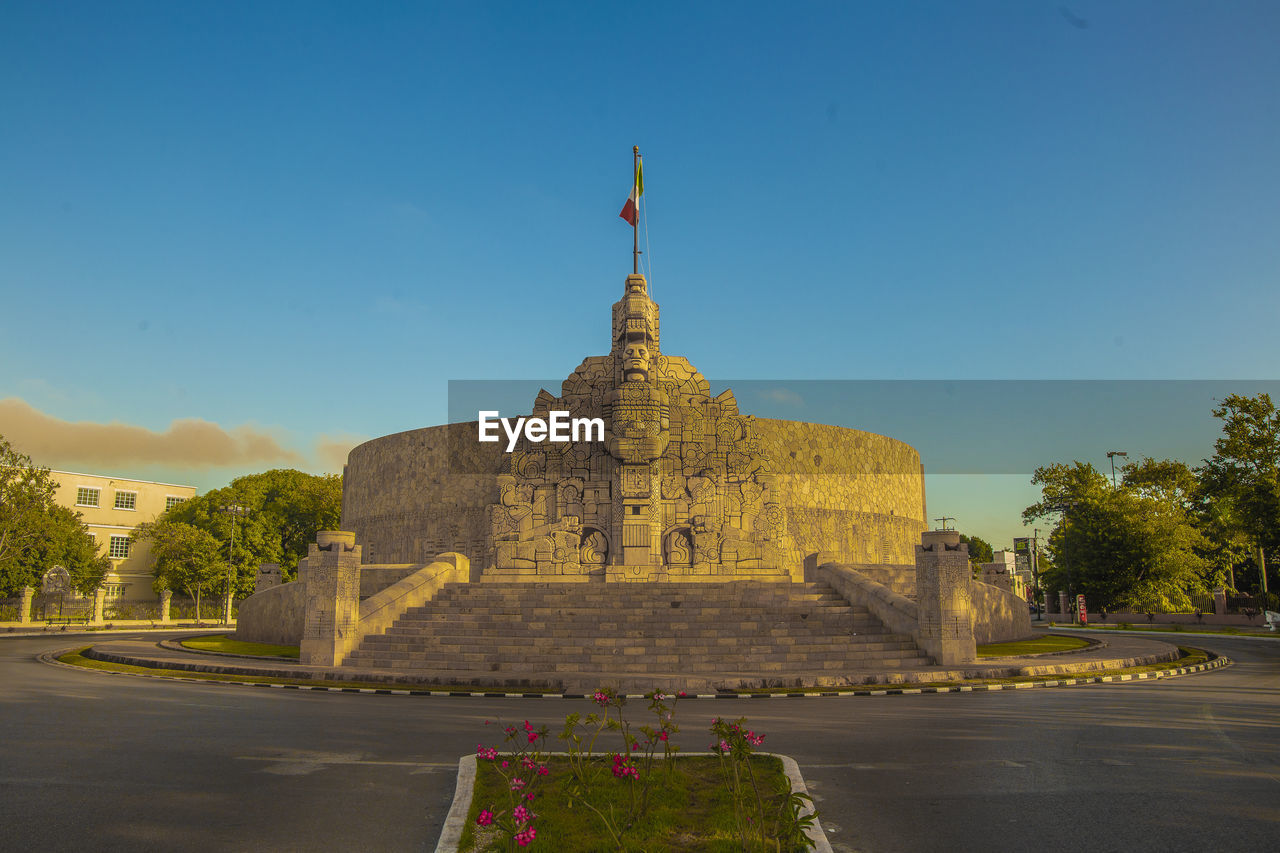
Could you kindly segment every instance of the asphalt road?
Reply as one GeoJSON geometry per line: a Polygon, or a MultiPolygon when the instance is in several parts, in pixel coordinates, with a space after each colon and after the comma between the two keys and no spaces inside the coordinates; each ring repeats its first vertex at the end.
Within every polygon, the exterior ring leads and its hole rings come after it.
{"type": "MultiPolygon", "coordinates": [[[[980,693],[821,699],[697,700],[680,705],[681,745],[705,750],[711,716],[745,716],[768,737],[764,747],[796,758],[811,788],[836,851],[1070,850],[1280,850],[1280,641],[1183,636],[1184,640],[1226,654],[1238,662],[1228,669],[1166,681],[980,693]]],[[[580,700],[511,700],[335,694],[185,683],[71,671],[38,663],[36,653],[75,642],[58,638],[0,638],[0,850],[200,850],[204,851],[431,850],[452,797],[456,759],[495,738],[485,720],[531,720],[558,729],[566,713],[586,707],[580,700]]]]}

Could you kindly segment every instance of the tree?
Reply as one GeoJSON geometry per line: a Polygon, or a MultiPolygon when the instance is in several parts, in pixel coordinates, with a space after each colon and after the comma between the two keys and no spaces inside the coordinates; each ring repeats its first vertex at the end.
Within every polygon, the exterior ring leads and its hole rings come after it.
{"type": "Polygon", "coordinates": [[[139,525],[133,533],[134,540],[150,542],[155,563],[154,570],[156,578],[154,586],[158,592],[166,589],[184,591],[195,600],[197,621],[201,618],[201,599],[204,594],[214,591],[225,578],[226,564],[222,559],[220,543],[206,531],[186,523],[163,520],[139,525]]]}
{"type": "Polygon", "coordinates": [[[1143,496],[1173,502],[1189,510],[1195,506],[1200,493],[1200,486],[1196,474],[1181,460],[1156,460],[1145,456],[1141,461],[1128,463],[1123,466],[1121,485],[1143,496]]]}
{"type": "Polygon", "coordinates": [[[56,504],[53,498],[56,486],[49,469],[36,466],[28,456],[19,452],[0,435],[0,596],[14,596],[25,586],[38,587],[43,573],[56,564],[68,569],[73,584],[81,593],[90,594],[100,583],[110,566],[107,557],[100,556],[78,513],[56,504]]]}
{"type": "Polygon", "coordinates": [[[342,480],[339,475],[316,476],[293,470],[272,470],[237,478],[229,485],[176,505],[162,514],[161,521],[186,523],[207,532],[219,542],[225,584],[226,560],[231,559],[233,566],[233,595],[241,598],[251,593],[257,567],[263,562],[281,565],[282,579],[289,580],[295,575],[297,565],[320,530],[338,528],[341,517],[342,480]],[[234,515],[222,510],[230,506],[244,507],[244,515],[234,515]],[[234,550],[231,546],[233,526],[235,531],[234,550]]]}
{"type": "MultiPolygon", "coordinates": [[[[1192,510],[1169,489],[1155,484],[1168,482],[1155,476],[1138,488],[1112,488],[1108,480],[1089,464],[1076,462],[1071,466],[1058,464],[1038,469],[1031,481],[1042,486],[1044,499],[1023,512],[1028,522],[1058,513],[1060,519],[1050,534],[1048,545],[1052,563],[1042,568],[1042,588],[1081,594],[1100,607],[1165,611],[1190,609],[1190,595],[1206,592],[1203,538],[1194,525],[1192,510]]],[[[1174,471],[1177,466],[1166,466],[1161,470],[1174,471]]]]}
{"type": "Polygon", "coordinates": [[[110,562],[106,555],[98,553],[97,545],[89,535],[79,513],[59,505],[53,505],[34,518],[36,535],[31,539],[15,561],[23,570],[22,575],[32,579],[30,584],[38,589],[43,575],[52,566],[61,566],[67,569],[72,587],[82,595],[91,596],[100,585],[110,568],[110,562]]]}
{"type": "Polygon", "coordinates": [[[976,536],[971,537],[960,533],[960,541],[969,546],[969,557],[971,565],[975,567],[982,563],[988,563],[994,561],[994,552],[992,546],[985,540],[976,536]]]}
{"type": "Polygon", "coordinates": [[[1217,511],[1226,531],[1231,530],[1273,557],[1280,540],[1280,415],[1268,394],[1261,393],[1254,397],[1230,395],[1213,410],[1213,415],[1223,421],[1222,435],[1215,441],[1215,453],[1199,470],[1205,501],[1221,504],[1217,511]]]}

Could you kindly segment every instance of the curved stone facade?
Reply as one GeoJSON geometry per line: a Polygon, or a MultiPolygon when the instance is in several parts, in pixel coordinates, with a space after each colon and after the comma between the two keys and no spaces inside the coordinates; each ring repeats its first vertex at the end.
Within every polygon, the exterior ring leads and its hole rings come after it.
{"type": "MultiPolygon", "coordinates": [[[[784,511],[786,573],[795,576],[807,555],[824,551],[844,563],[912,564],[913,549],[925,527],[924,485],[919,456],[913,448],[892,438],[848,428],[772,419],[750,418],[774,477],[774,499],[784,511]]],[[[509,458],[498,444],[479,444],[475,422],[416,429],[371,440],[351,450],[344,474],[343,528],[356,533],[368,563],[425,563],[438,553],[454,550],[465,553],[474,564],[485,568],[489,521],[485,509],[499,500],[498,478],[509,458]]]]}
{"type": "Polygon", "coordinates": [[[425,564],[442,552],[455,551],[465,554],[475,565],[483,566],[489,526],[486,508],[499,499],[497,479],[506,457],[500,445],[478,443],[476,422],[422,428],[381,437],[361,444],[350,452],[343,479],[343,529],[356,532],[367,564],[425,564]]]}
{"type": "Polygon", "coordinates": [[[924,478],[918,453],[906,443],[881,435],[843,427],[754,417],[755,428],[774,472],[774,488],[777,502],[785,508],[789,565],[802,564],[806,556],[825,551],[842,562],[878,564],[914,564],[914,548],[926,527],[924,478]]]}

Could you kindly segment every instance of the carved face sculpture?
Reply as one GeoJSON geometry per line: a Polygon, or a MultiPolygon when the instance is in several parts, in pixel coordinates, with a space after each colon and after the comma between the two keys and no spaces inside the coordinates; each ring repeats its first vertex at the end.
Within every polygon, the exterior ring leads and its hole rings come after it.
{"type": "Polygon", "coordinates": [[[623,355],[623,368],[625,381],[646,381],[649,373],[649,355],[647,347],[644,342],[628,342],[625,347],[623,355]]]}

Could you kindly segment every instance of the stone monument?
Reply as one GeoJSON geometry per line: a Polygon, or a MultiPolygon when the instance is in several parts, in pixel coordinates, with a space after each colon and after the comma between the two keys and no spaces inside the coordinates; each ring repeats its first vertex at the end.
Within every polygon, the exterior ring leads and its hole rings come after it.
{"type": "Polygon", "coordinates": [[[508,430],[509,442],[485,438],[486,411],[474,422],[424,428],[374,439],[351,450],[343,472],[343,530],[321,533],[293,583],[277,585],[266,566],[256,594],[241,604],[237,637],[265,642],[300,643],[303,662],[392,676],[440,677],[442,670],[469,668],[466,678],[497,681],[540,667],[554,675],[576,666],[582,682],[611,667],[637,676],[688,672],[800,674],[805,683],[857,683],[889,668],[972,662],[976,643],[1030,634],[1027,607],[1007,591],[971,580],[967,551],[925,531],[924,477],[917,451],[898,440],[853,429],[743,415],[731,389],[713,395],[709,382],[685,358],[663,352],[659,310],[642,275],[631,274],[612,308],[608,354],[585,358],[555,393],[537,393],[524,431],[508,430]],[[546,427],[558,417],[600,427],[572,440],[547,440],[546,427]],[[671,659],[677,636],[681,632],[703,660],[671,659]],[[613,625],[626,639],[601,636],[601,625],[613,625]],[[694,614],[718,614],[709,625],[694,614]]]}

